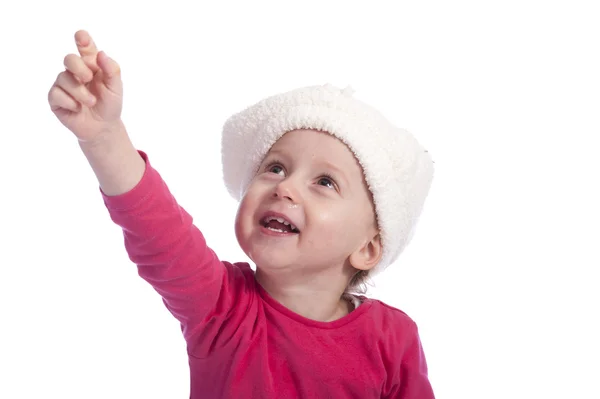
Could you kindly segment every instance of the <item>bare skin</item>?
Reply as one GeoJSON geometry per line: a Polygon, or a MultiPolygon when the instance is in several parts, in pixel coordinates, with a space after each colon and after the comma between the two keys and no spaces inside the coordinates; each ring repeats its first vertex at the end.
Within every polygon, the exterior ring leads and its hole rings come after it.
{"type": "Polygon", "coordinates": [[[256,279],[270,295],[292,311],[312,320],[331,321],[347,315],[352,309],[342,296],[354,274],[359,270],[368,270],[374,267],[381,258],[382,250],[373,204],[359,163],[346,145],[328,133],[302,129],[286,133],[271,148],[241,202],[236,219],[236,235],[241,247],[257,266],[256,279]],[[297,228],[296,232],[286,233],[268,229],[260,221],[273,212],[297,228]]]}
{"type": "Polygon", "coordinates": [[[102,190],[107,195],[118,195],[129,191],[140,181],[145,169],[145,163],[131,142],[121,118],[123,91],[119,65],[96,47],[95,43],[86,31],[79,31],[74,35],[79,55],[69,53],[64,60],[65,70],[60,73],[48,93],[48,101],[51,109],[61,123],[77,137],[80,146],[95,174],[102,190]]]}

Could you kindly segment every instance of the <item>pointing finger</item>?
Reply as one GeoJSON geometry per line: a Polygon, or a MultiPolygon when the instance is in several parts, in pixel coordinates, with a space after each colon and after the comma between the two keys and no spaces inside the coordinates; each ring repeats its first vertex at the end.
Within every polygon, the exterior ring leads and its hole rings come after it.
{"type": "Polygon", "coordinates": [[[97,63],[97,58],[98,50],[93,40],[87,31],[83,30],[75,32],[75,39],[79,53],[87,66],[91,69],[94,74],[100,69],[97,63]]]}

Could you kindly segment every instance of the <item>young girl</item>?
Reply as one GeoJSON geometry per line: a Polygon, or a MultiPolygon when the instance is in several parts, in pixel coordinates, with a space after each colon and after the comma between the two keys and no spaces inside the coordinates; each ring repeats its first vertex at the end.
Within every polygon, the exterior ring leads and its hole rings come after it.
{"type": "Polygon", "coordinates": [[[366,277],[379,272],[395,260],[408,243],[431,184],[433,168],[430,156],[407,131],[392,127],[378,112],[353,98],[351,92],[327,85],[304,88],[270,97],[231,117],[224,125],[222,154],[225,183],[230,193],[240,201],[235,226],[237,241],[256,266],[256,273],[245,263],[231,263],[220,259],[210,248],[189,214],[180,207],[144,152],[135,149],[121,120],[122,86],[118,64],[97,48],[85,30],[75,33],[79,54],[65,57],[65,67],[48,93],[51,109],[62,123],[74,133],[99,182],[101,193],[112,220],[123,229],[127,252],[142,276],[162,297],[167,308],[181,324],[188,351],[191,376],[191,398],[340,398],[382,398],[427,399],[434,398],[416,325],[404,312],[359,294],[366,277]]]}

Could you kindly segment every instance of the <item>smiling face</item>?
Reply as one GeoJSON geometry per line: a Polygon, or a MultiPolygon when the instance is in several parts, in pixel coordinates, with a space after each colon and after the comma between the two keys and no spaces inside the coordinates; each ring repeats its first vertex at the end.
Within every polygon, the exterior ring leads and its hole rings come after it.
{"type": "Polygon", "coordinates": [[[381,255],[381,250],[373,205],[359,164],[349,148],[332,135],[312,130],[298,130],[287,133],[275,143],[263,161],[240,204],[236,218],[236,236],[244,252],[263,270],[285,269],[311,274],[322,271],[367,270],[375,266],[381,255]]]}

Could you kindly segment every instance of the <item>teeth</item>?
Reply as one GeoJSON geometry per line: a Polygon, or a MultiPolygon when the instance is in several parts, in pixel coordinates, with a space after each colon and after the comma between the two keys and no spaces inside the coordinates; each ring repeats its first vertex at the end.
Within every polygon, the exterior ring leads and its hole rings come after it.
{"type": "MultiPolygon", "coordinates": [[[[297,230],[296,226],[285,220],[285,219],[272,216],[271,216],[264,218],[265,223],[267,223],[273,220],[277,220],[278,222],[290,227],[293,231],[297,230]]],[[[281,230],[273,229],[271,230],[279,231],[281,230]]]]}

